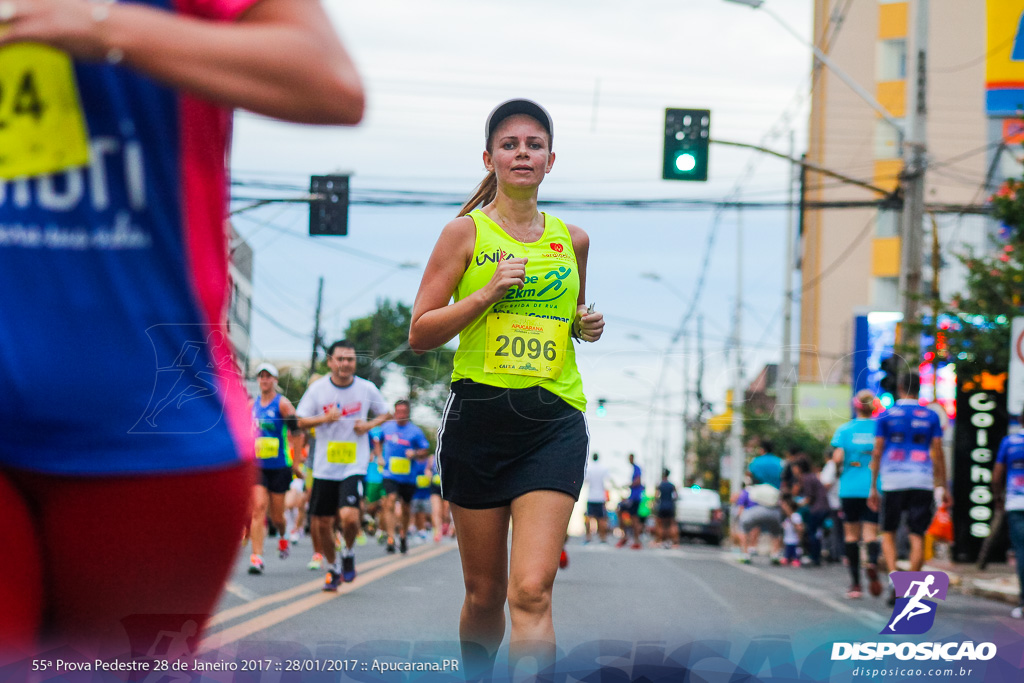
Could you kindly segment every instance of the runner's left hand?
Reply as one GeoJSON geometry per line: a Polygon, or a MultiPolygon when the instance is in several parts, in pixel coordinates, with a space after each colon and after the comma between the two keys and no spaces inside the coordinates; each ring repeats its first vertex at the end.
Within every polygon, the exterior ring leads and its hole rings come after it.
{"type": "Polygon", "coordinates": [[[603,314],[596,311],[588,314],[588,307],[584,304],[579,304],[576,313],[579,336],[583,341],[592,342],[596,342],[601,338],[605,324],[603,314]]]}

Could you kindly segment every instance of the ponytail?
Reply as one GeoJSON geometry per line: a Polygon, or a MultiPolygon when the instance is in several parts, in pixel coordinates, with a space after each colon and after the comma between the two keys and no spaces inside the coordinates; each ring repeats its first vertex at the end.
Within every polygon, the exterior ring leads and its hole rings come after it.
{"type": "Polygon", "coordinates": [[[458,213],[458,218],[466,215],[479,206],[485,205],[493,202],[496,197],[497,189],[496,175],[494,171],[490,171],[481,182],[473,194],[465,203],[458,213]]]}

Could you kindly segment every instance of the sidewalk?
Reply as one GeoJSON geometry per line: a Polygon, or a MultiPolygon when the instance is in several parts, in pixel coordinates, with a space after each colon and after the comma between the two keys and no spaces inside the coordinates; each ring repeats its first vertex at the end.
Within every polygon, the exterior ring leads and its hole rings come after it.
{"type": "MultiPolygon", "coordinates": [[[[962,593],[999,601],[1015,606],[1019,604],[1019,589],[1015,566],[1010,562],[999,564],[989,564],[984,571],[978,569],[976,564],[955,563],[934,558],[925,564],[924,570],[943,571],[949,576],[951,585],[962,593]]],[[[897,565],[904,564],[898,561],[897,565]]]]}

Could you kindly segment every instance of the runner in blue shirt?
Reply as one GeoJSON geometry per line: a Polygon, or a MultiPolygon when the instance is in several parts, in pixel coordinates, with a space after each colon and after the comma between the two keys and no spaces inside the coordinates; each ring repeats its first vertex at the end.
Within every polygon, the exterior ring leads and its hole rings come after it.
{"type": "MultiPolygon", "coordinates": [[[[1017,570],[1020,594],[1019,605],[1011,611],[1011,616],[1018,619],[1024,618],[1024,432],[1005,436],[1001,443],[997,456],[993,474],[993,488],[996,495],[997,505],[1005,508],[1010,539],[1017,561],[1017,570]]],[[[1024,426],[1024,413],[1019,420],[1024,426]]]]}
{"type": "Polygon", "coordinates": [[[408,550],[407,533],[410,521],[410,505],[416,489],[416,475],[413,469],[413,460],[426,458],[429,453],[429,443],[421,429],[410,421],[410,402],[403,399],[395,403],[394,415],[395,419],[382,425],[383,441],[383,454],[385,465],[383,472],[386,496],[383,509],[382,519],[388,538],[387,553],[395,553],[394,533],[396,522],[399,526],[399,545],[401,554],[408,550]],[[400,520],[395,520],[395,505],[399,500],[401,507],[400,520]]]}
{"type": "Polygon", "coordinates": [[[845,552],[852,581],[847,593],[847,598],[858,598],[862,596],[860,576],[860,540],[865,542],[868,552],[868,563],[865,568],[869,583],[869,592],[874,596],[881,595],[882,587],[878,577],[877,565],[880,549],[878,538],[878,513],[868,507],[867,502],[871,487],[871,462],[876,434],[876,425],[873,418],[875,395],[866,389],[857,393],[853,401],[857,417],[838,428],[831,441],[833,450],[832,458],[841,473],[839,480],[839,497],[842,510],[845,541],[845,552]]]}
{"type": "MultiPolygon", "coordinates": [[[[923,536],[931,522],[935,504],[943,501],[950,505],[951,500],[945,488],[946,475],[942,441],[942,427],[938,415],[929,408],[920,405],[917,399],[920,383],[917,373],[899,376],[897,386],[899,401],[876,420],[876,436],[871,465],[871,477],[868,504],[872,510],[881,510],[882,548],[890,573],[895,569],[896,553],[895,534],[899,526],[902,513],[906,512],[910,543],[910,571],[920,571],[924,561],[923,536]],[[878,495],[878,476],[880,472],[883,496],[878,495]]],[[[895,592],[890,591],[889,604],[895,605],[895,592]]]]}

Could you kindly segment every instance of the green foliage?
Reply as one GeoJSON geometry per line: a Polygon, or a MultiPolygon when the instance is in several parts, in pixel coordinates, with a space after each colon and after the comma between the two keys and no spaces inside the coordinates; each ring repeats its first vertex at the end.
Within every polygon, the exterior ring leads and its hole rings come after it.
{"type": "Polygon", "coordinates": [[[367,316],[351,320],[345,332],[345,338],[355,345],[359,358],[357,374],[380,387],[384,381],[384,371],[390,364],[400,367],[410,386],[410,399],[415,403],[428,405],[440,412],[446,399],[454,362],[454,351],[445,347],[420,355],[415,354],[408,346],[408,333],[411,321],[411,307],[405,304],[386,300],[378,301],[376,310],[367,316]]]}
{"type": "Polygon", "coordinates": [[[998,192],[990,198],[994,217],[1004,223],[999,238],[993,239],[994,253],[979,256],[970,251],[956,256],[968,270],[964,289],[937,307],[940,313],[956,319],[957,325],[946,333],[948,359],[956,363],[958,375],[973,376],[983,371],[1008,367],[1010,350],[1010,328],[1013,317],[1024,315],[1024,201],[1024,181],[1011,179],[1005,182],[998,192]]]}
{"type": "Polygon", "coordinates": [[[772,441],[774,454],[783,457],[793,447],[800,448],[817,467],[822,466],[829,451],[829,444],[832,434],[831,426],[818,429],[798,421],[786,423],[781,422],[772,414],[759,413],[749,410],[744,410],[744,432],[748,442],[766,439],[772,441]]]}

